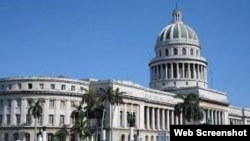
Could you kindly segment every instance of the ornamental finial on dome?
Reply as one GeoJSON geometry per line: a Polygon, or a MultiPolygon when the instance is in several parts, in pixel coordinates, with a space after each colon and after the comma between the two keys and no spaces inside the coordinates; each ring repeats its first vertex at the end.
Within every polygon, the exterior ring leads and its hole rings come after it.
{"type": "Polygon", "coordinates": [[[176,7],[174,11],[173,12],[173,22],[177,22],[182,21],[182,15],[180,10],[178,8],[176,3],[176,7]]]}

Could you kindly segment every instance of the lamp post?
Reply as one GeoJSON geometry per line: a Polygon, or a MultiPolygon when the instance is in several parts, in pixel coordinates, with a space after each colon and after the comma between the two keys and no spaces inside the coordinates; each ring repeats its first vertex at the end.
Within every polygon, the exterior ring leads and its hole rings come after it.
{"type": "Polygon", "coordinates": [[[42,135],[42,139],[43,141],[47,141],[47,137],[46,128],[48,127],[44,126],[42,128],[43,130],[42,135]]]}
{"type": "Polygon", "coordinates": [[[133,129],[135,125],[135,121],[136,117],[135,118],[135,113],[128,113],[127,118],[129,124],[130,130],[130,140],[128,141],[134,141],[134,139],[133,136],[134,138],[133,133],[133,129]]]}

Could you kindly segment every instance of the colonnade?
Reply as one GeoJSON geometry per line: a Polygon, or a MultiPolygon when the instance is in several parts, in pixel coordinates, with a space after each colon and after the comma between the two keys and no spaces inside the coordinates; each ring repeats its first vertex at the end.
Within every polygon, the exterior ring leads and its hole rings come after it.
{"type": "Polygon", "coordinates": [[[152,66],[150,69],[151,77],[151,81],[156,80],[172,79],[177,78],[178,78],[197,79],[207,81],[207,70],[206,66],[202,64],[190,63],[168,63],[164,64],[161,64],[152,66]]]}
{"type": "Polygon", "coordinates": [[[205,115],[204,119],[205,121],[203,122],[210,122],[210,124],[216,125],[220,125],[225,124],[225,116],[223,112],[224,111],[212,109],[205,109],[204,112],[205,112],[204,115],[205,115]]]}

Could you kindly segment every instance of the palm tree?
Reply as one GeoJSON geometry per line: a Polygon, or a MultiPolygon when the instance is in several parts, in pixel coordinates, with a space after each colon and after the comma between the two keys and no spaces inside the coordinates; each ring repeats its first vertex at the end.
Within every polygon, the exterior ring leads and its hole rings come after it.
{"type": "Polygon", "coordinates": [[[83,108],[81,104],[77,105],[79,106],[75,105],[74,106],[75,110],[73,110],[71,114],[71,118],[74,119],[74,124],[71,130],[72,133],[77,134],[77,140],[80,141],[80,140],[85,138],[84,136],[84,132],[86,128],[86,121],[84,121],[85,114],[83,110],[83,108]]]}
{"type": "Polygon", "coordinates": [[[175,105],[175,112],[178,116],[181,113],[183,113],[184,122],[186,122],[187,121],[192,123],[193,124],[194,124],[199,121],[202,120],[203,116],[202,108],[201,108],[199,104],[200,100],[198,95],[194,94],[182,95],[184,94],[177,94],[176,97],[179,98],[180,98],[184,101],[175,105]]]}
{"type": "MultiPolygon", "coordinates": [[[[114,111],[116,106],[123,103],[122,95],[126,92],[120,92],[118,87],[117,89],[116,87],[115,91],[112,86],[110,86],[106,88],[100,88],[101,95],[100,97],[100,101],[104,103],[107,107],[107,104],[110,104],[111,106],[111,110],[110,108],[111,114],[111,138],[110,136],[111,141],[113,140],[113,119],[114,111]]],[[[103,113],[105,113],[106,109],[105,110],[104,108],[103,113]]]]}
{"type": "Polygon", "coordinates": [[[37,139],[37,120],[41,118],[42,116],[43,111],[42,104],[43,102],[44,104],[45,100],[40,98],[41,99],[36,100],[36,101],[33,99],[28,99],[29,108],[28,110],[28,114],[33,116],[33,117],[35,121],[35,128],[34,133],[35,131],[34,137],[34,141],[38,140],[37,139]]]}

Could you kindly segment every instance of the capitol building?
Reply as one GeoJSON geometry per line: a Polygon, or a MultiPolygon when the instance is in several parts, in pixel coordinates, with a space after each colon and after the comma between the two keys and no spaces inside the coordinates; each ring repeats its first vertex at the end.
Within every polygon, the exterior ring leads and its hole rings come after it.
{"type": "MultiPolygon", "coordinates": [[[[159,141],[159,133],[164,133],[169,136],[170,124],[183,124],[183,118],[182,114],[178,115],[174,114],[174,106],[182,100],[175,97],[176,94],[189,94],[193,93],[199,95],[201,100],[200,105],[203,109],[204,119],[200,122],[205,123],[209,118],[212,124],[216,125],[227,124],[250,124],[250,108],[237,107],[230,105],[227,93],[209,88],[208,81],[207,70],[208,62],[201,54],[202,47],[200,46],[199,39],[195,31],[182,20],[182,14],[180,10],[174,9],[172,15],[172,19],[171,23],[164,27],[157,37],[156,44],[151,49],[155,51],[155,56],[150,60],[149,64],[150,74],[150,84],[148,88],[129,81],[115,80],[79,79],[73,79],[65,77],[18,77],[0,78],[0,141],[13,141],[17,140],[24,141],[33,141],[34,137],[34,119],[30,119],[28,113],[29,106],[27,100],[31,98],[34,99],[42,98],[46,100],[43,106],[42,118],[38,121],[38,129],[44,126],[47,126],[47,133],[48,141],[52,141],[54,136],[57,131],[63,128],[69,130],[72,126],[72,121],[70,114],[74,109],[73,105],[81,100],[81,96],[85,93],[84,89],[89,89],[96,90],[103,87],[112,86],[119,89],[125,93],[124,98],[124,104],[118,106],[114,111],[113,130],[113,141],[128,141],[129,137],[129,128],[127,118],[129,112],[135,113],[136,117],[134,132],[141,141],[159,141]]],[[[106,122],[108,128],[106,132],[107,141],[110,137],[110,123],[106,122]]],[[[66,141],[74,141],[69,134],[66,141]]],[[[110,114],[105,117],[110,120],[110,114]]]]}

